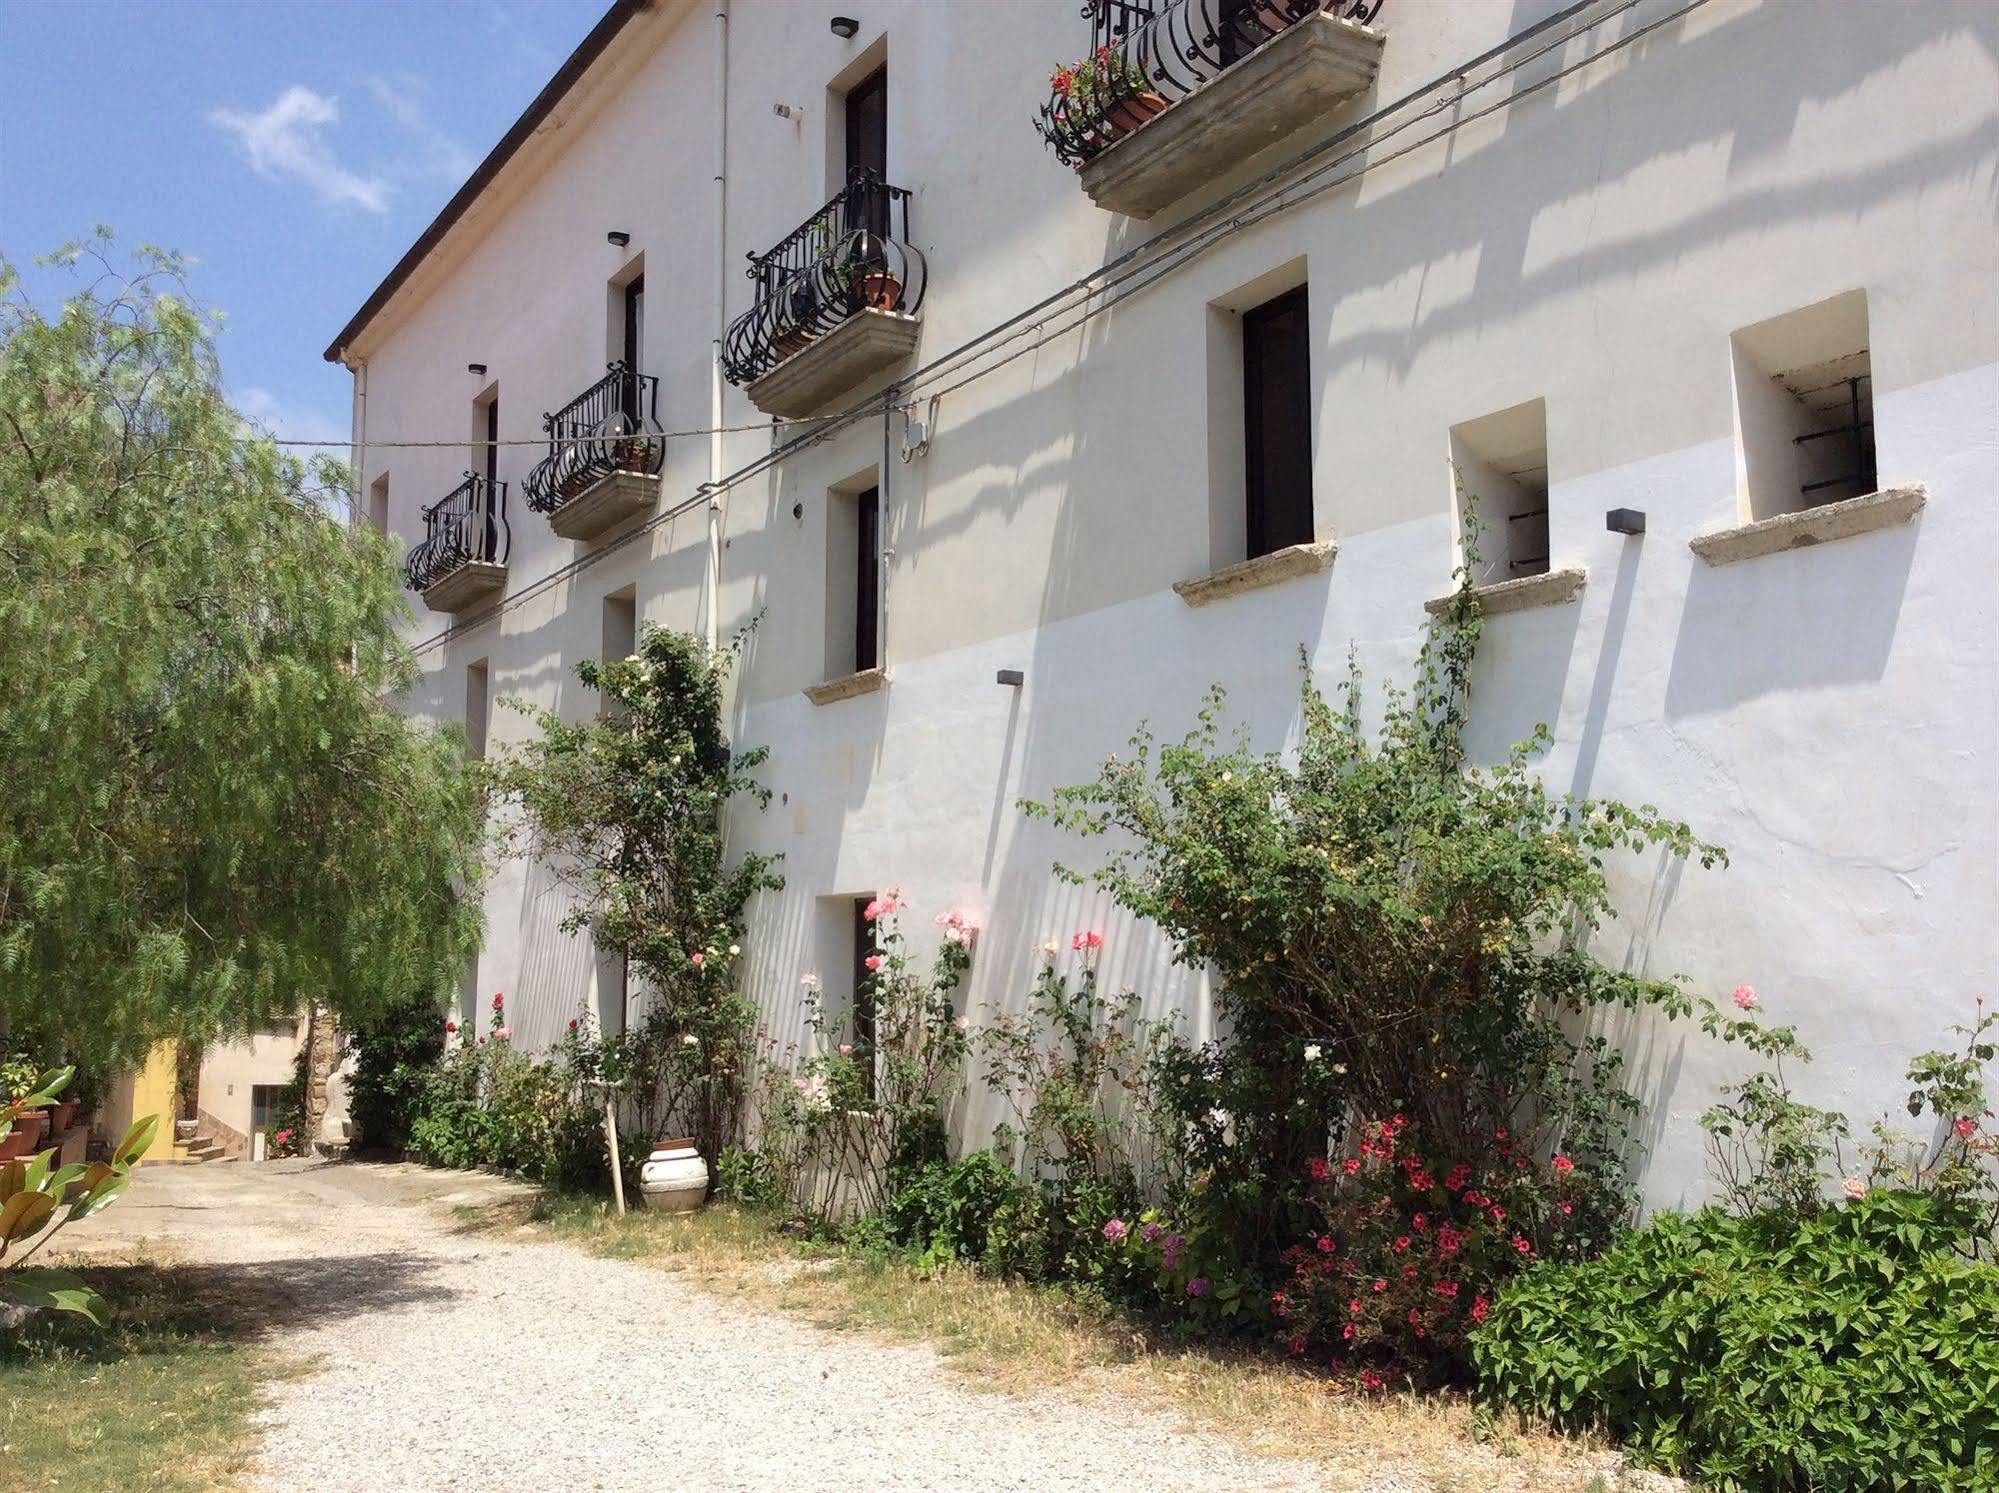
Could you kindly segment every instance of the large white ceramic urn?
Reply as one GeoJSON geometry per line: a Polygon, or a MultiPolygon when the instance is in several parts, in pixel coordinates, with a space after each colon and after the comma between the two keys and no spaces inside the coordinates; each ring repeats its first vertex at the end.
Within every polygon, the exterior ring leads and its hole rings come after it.
{"type": "Polygon", "coordinates": [[[657,1141],[641,1171],[641,1192],[647,1208],[670,1212],[689,1212],[700,1208],[706,1199],[710,1173],[692,1138],[676,1137],[657,1141]]]}

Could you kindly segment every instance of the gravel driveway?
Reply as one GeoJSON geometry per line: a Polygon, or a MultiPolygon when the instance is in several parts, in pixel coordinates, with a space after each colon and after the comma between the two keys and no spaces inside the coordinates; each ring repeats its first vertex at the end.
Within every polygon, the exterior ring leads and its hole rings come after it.
{"type": "Polygon", "coordinates": [[[450,1208],[506,1195],[514,1184],[488,1177],[403,1167],[303,1161],[144,1168],[124,1201],[92,1224],[97,1250],[157,1238],[230,1290],[251,1293],[276,1349],[311,1360],[313,1373],[275,1385],[260,1417],[262,1488],[335,1490],[812,1489],[1301,1488],[1314,1485],[1304,1465],[1256,1458],[1166,1412],[1108,1397],[1012,1396],[974,1391],[953,1378],[932,1351],[821,1331],[797,1321],[734,1307],[671,1275],[554,1243],[513,1243],[461,1229],[450,1208]]]}

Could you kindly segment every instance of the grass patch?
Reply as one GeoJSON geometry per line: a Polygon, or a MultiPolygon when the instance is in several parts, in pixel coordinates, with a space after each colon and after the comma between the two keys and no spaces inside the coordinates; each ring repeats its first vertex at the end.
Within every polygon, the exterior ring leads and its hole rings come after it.
{"type": "Polygon", "coordinates": [[[1672,1481],[1630,1471],[1601,1443],[1555,1435],[1508,1415],[1494,1418],[1458,1395],[1361,1397],[1277,1357],[1192,1343],[1134,1324],[1071,1292],[991,1279],[965,1267],[923,1268],[897,1254],[856,1252],[787,1232],[766,1216],[719,1204],[685,1217],[634,1212],[620,1220],[597,1200],[547,1196],[534,1203],[460,1212],[468,1227],[521,1229],[682,1275],[722,1298],[750,1307],[790,1312],[822,1327],[929,1345],[975,1388],[1025,1394],[1058,1387],[1089,1394],[1108,1393],[1174,1411],[1254,1452],[1316,1461],[1329,1488],[1377,1486],[1384,1473],[1404,1473],[1435,1489],[1606,1490],[1611,1493],[1679,1487],[1672,1481]]]}
{"type": "Polygon", "coordinates": [[[232,1486],[249,1465],[250,1417],[275,1369],[271,1357],[242,1341],[222,1304],[192,1292],[170,1267],[145,1259],[125,1263],[81,1265],[77,1270],[102,1292],[109,1306],[106,1328],[62,1314],[44,1314],[12,1332],[0,1330],[0,1461],[9,1489],[202,1490],[232,1486]]]}

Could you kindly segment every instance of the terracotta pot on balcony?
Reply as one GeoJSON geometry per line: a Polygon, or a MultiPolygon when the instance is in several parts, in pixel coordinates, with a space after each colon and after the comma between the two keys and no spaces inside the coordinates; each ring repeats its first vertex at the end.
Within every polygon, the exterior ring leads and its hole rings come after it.
{"type": "Polygon", "coordinates": [[[793,328],[778,334],[773,340],[772,348],[779,360],[788,358],[808,345],[814,338],[814,334],[802,328],[793,328]]]}
{"type": "Polygon", "coordinates": [[[1162,96],[1149,91],[1142,91],[1121,99],[1104,112],[1102,119],[1105,133],[1115,139],[1135,130],[1166,109],[1170,102],[1162,96]]]}
{"type": "Polygon", "coordinates": [[[45,1111],[36,1109],[17,1116],[8,1135],[0,1141],[0,1162],[33,1155],[43,1135],[48,1117],[45,1111]]]}
{"type": "Polygon", "coordinates": [[[897,310],[902,288],[898,277],[884,271],[866,273],[861,276],[859,282],[864,303],[871,308],[886,311],[897,310]]]}

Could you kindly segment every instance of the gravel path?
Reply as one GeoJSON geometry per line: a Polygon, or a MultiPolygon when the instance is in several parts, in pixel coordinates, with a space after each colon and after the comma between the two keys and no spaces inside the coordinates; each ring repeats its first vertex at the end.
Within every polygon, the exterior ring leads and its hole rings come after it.
{"type": "Polygon", "coordinates": [[[96,1250],[157,1238],[257,1303],[274,1348],[313,1360],[315,1372],[274,1386],[261,1418],[261,1487],[322,1492],[451,1489],[1038,1489],[1135,1485],[1163,1489],[1270,1489],[1314,1486],[1308,1467],[1251,1456],[1165,1412],[1109,1397],[986,1394],[959,1384],[930,1349],[887,1345],[728,1305],[671,1275],[552,1243],[512,1243],[460,1229],[449,1208],[505,1195],[514,1184],[483,1176],[308,1161],[144,1169],[121,1205],[93,1223],[96,1250]]]}

